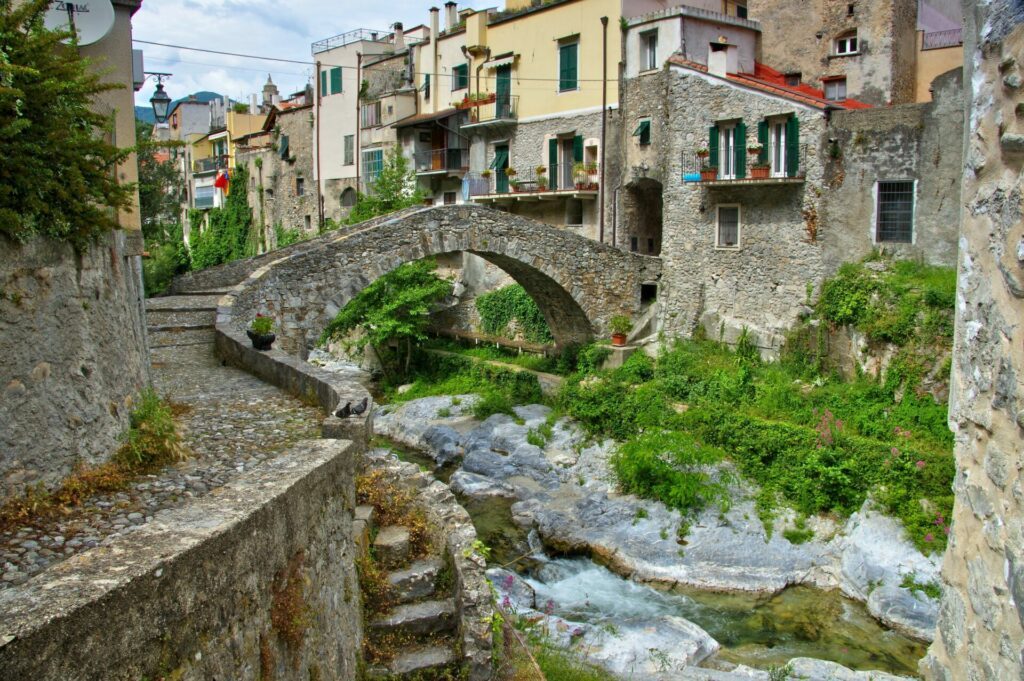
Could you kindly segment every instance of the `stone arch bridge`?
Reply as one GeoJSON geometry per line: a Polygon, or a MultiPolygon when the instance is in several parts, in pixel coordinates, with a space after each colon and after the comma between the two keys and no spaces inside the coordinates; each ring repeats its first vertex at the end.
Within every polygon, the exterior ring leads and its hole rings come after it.
{"type": "Polygon", "coordinates": [[[547,319],[557,345],[580,343],[606,331],[610,319],[619,313],[635,317],[641,311],[641,285],[657,283],[661,273],[661,260],[631,253],[531,219],[477,206],[462,205],[423,208],[363,224],[343,233],[331,233],[293,249],[253,259],[244,273],[238,271],[241,265],[229,264],[240,282],[219,315],[218,326],[226,323],[241,329],[259,312],[275,317],[281,350],[304,356],[314,346],[326,325],[349,300],[379,277],[410,261],[461,251],[478,255],[505,271],[531,295],[547,319]]]}

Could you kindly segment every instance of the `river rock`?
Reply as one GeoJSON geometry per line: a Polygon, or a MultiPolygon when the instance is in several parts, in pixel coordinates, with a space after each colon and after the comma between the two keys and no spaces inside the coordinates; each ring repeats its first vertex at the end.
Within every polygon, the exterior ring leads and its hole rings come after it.
{"type": "Polygon", "coordinates": [[[512,487],[489,477],[465,471],[460,469],[453,474],[449,481],[449,485],[453,491],[460,495],[474,499],[499,498],[516,499],[516,494],[512,487]]]}
{"type": "Polygon", "coordinates": [[[381,406],[374,413],[374,431],[399,443],[428,453],[437,452],[442,459],[451,456],[451,448],[460,446],[462,437],[451,427],[466,418],[479,398],[473,395],[427,397],[402,403],[381,406]],[[434,444],[427,442],[428,434],[434,444]],[[457,442],[452,442],[453,436],[457,442]]]}
{"type": "Polygon", "coordinates": [[[444,466],[462,456],[463,450],[461,444],[462,437],[460,433],[448,425],[433,425],[426,429],[422,435],[423,449],[439,466],[444,466]]]}
{"type": "Polygon", "coordinates": [[[899,676],[879,671],[853,671],[837,663],[809,658],[794,658],[789,663],[791,671],[789,678],[811,681],[914,681],[909,677],[899,676]]]}
{"type": "Polygon", "coordinates": [[[512,608],[518,612],[536,608],[536,592],[532,586],[514,572],[501,568],[491,568],[486,571],[486,576],[496,590],[505,609],[512,608]],[[507,606],[504,602],[506,596],[508,600],[507,606]]]}

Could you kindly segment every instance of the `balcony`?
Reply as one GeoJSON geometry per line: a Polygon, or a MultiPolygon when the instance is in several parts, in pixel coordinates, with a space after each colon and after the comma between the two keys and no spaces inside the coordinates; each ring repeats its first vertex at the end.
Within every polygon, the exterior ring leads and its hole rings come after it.
{"type": "Polygon", "coordinates": [[[204,173],[211,172],[227,168],[228,164],[228,155],[221,155],[200,159],[196,159],[193,164],[193,173],[204,173]]]}
{"type": "Polygon", "coordinates": [[[469,149],[436,149],[415,153],[414,158],[416,175],[441,175],[453,173],[461,173],[467,171],[469,166],[469,149]]]}
{"type": "Polygon", "coordinates": [[[748,148],[744,171],[740,174],[733,163],[732,173],[727,176],[722,173],[722,159],[716,159],[714,166],[706,150],[684,152],[682,158],[683,181],[702,186],[720,187],[746,185],[776,185],[801,184],[805,183],[807,145],[797,145],[796,150],[797,158],[791,162],[792,149],[770,145],[759,153],[754,147],[748,148]]]}
{"type": "Polygon", "coordinates": [[[537,201],[567,198],[596,199],[599,190],[600,166],[596,163],[577,163],[572,165],[556,164],[507,173],[505,168],[490,172],[487,176],[477,173],[467,176],[469,191],[472,200],[480,202],[511,201],[537,201]],[[538,172],[542,167],[544,172],[538,172]]]}
{"type": "Polygon", "coordinates": [[[518,115],[518,96],[509,95],[499,98],[492,93],[476,100],[467,99],[456,104],[456,109],[468,111],[468,120],[462,125],[462,129],[481,129],[516,124],[518,115]]]}

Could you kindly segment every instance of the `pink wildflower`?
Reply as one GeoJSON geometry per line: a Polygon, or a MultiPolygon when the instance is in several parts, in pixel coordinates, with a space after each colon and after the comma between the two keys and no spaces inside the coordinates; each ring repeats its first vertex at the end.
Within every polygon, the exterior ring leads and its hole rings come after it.
{"type": "Polygon", "coordinates": [[[926,466],[926,462],[922,460],[918,460],[915,465],[918,469],[922,469],[926,466]]]}
{"type": "Polygon", "coordinates": [[[924,536],[924,540],[927,542],[932,542],[934,538],[932,534],[928,533],[924,536]]]}

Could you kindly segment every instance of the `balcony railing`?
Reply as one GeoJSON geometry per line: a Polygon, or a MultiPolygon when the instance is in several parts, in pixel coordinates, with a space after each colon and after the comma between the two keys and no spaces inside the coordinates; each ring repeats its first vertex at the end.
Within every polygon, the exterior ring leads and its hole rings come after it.
{"type": "Polygon", "coordinates": [[[962,28],[948,30],[928,33],[924,33],[922,43],[922,50],[938,49],[958,46],[963,44],[962,35],[962,28]]]}
{"type": "Polygon", "coordinates": [[[797,145],[795,152],[797,156],[795,161],[789,157],[795,151],[787,145],[768,145],[762,153],[752,153],[749,146],[745,160],[745,170],[740,174],[735,161],[730,168],[724,167],[721,158],[713,159],[704,150],[684,152],[682,158],[683,181],[688,182],[698,182],[702,184],[772,184],[803,182],[805,177],[807,145],[797,145]]]}
{"type": "Polygon", "coordinates": [[[489,176],[474,174],[468,177],[470,196],[477,196],[516,194],[578,194],[582,192],[596,193],[599,187],[600,165],[596,163],[578,163],[567,166],[562,164],[553,164],[543,167],[545,172],[538,172],[538,168],[530,168],[516,171],[510,175],[503,169],[493,170],[489,176]]]}
{"type": "Polygon", "coordinates": [[[200,159],[195,160],[193,164],[193,172],[197,173],[208,172],[227,168],[228,162],[228,156],[224,155],[200,159]]]}
{"type": "Polygon", "coordinates": [[[518,96],[509,95],[501,97],[493,96],[474,102],[465,102],[459,103],[455,106],[468,112],[468,119],[464,126],[481,126],[504,122],[514,122],[518,116],[518,96]]]}
{"type": "Polygon", "coordinates": [[[416,153],[414,158],[416,172],[422,174],[437,172],[463,171],[468,169],[469,163],[469,149],[436,149],[416,153]]]}

